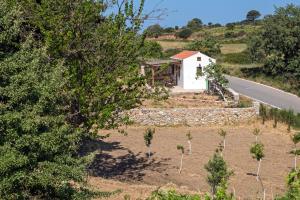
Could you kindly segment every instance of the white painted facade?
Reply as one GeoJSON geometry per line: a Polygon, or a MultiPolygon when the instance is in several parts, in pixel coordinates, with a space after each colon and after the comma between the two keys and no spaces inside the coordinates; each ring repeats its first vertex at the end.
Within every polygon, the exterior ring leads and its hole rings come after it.
{"type": "Polygon", "coordinates": [[[177,77],[177,86],[178,86],[184,89],[191,90],[207,90],[208,88],[208,82],[205,76],[198,77],[196,76],[198,67],[202,67],[202,71],[203,71],[205,67],[212,63],[216,63],[216,60],[206,55],[199,52],[189,57],[183,59],[179,59],[172,57],[171,58],[175,60],[179,60],[181,61],[180,72],[177,77]]]}

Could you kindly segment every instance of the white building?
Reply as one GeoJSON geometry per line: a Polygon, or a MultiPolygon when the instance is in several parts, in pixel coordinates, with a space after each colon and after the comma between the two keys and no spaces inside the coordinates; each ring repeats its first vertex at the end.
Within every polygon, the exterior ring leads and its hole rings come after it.
{"type": "Polygon", "coordinates": [[[204,75],[202,76],[197,77],[197,73],[198,74],[204,71],[205,67],[206,67],[212,63],[216,63],[216,60],[208,56],[197,51],[184,51],[171,57],[173,61],[171,65],[171,73],[173,76],[174,81],[174,85],[182,88],[188,90],[207,90],[209,86],[208,85],[208,81],[204,75]]]}

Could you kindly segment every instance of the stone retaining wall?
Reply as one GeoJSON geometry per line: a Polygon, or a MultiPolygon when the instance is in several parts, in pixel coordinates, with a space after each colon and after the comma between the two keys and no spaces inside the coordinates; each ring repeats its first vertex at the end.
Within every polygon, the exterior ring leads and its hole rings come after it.
{"type": "Polygon", "coordinates": [[[134,122],[141,125],[145,125],[152,126],[152,125],[159,126],[188,125],[211,125],[215,124],[217,125],[232,124],[236,123],[245,122],[256,118],[258,114],[259,104],[255,103],[254,102],[254,106],[249,108],[175,108],[171,109],[155,108],[150,108],[134,109],[128,112],[129,118],[134,122]]]}

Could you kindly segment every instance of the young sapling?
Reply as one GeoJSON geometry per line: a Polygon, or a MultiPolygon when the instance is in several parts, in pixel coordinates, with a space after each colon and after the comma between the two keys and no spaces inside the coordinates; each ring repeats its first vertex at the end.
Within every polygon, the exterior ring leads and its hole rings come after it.
{"type": "Polygon", "coordinates": [[[177,145],[177,151],[178,149],[181,153],[181,158],[180,163],[179,174],[180,174],[182,170],[183,162],[184,149],[183,145],[177,145]]]}
{"type": "Polygon", "coordinates": [[[191,156],[192,152],[192,142],[191,144],[192,136],[190,130],[186,135],[188,140],[189,149],[189,153],[191,156]]]}
{"type": "Polygon", "coordinates": [[[227,132],[225,130],[221,129],[220,129],[218,133],[223,139],[223,150],[225,150],[226,146],[226,138],[227,132]]]}
{"type": "Polygon", "coordinates": [[[257,144],[258,141],[258,137],[261,133],[260,129],[256,128],[253,130],[253,135],[255,136],[256,140],[255,140],[257,144]]]}
{"type": "Polygon", "coordinates": [[[262,143],[256,142],[251,146],[250,151],[251,155],[252,153],[252,157],[258,161],[257,175],[256,176],[258,182],[259,180],[259,176],[261,164],[261,162],[265,155],[264,154],[264,145],[262,143]]]}
{"type": "Polygon", "coordinates": [[[294,148],[290,153],[294,155],[294,167],[296,171],[297,168],[297,158],[300,154],[300,149],[297,149],[297,145],[300,141],[300,132],[295,134],[291,137],[291,139],[294,145],[294,148]]]}
{"type": "Polygon", "coordinates": [[[151,154],[151,145],[154,133],[155,133],[155,129],[147,128],[149,129],[146,129],[144,136],[144,140],[146,145],[148,148],[148,157],[150,160],[151,154]]]}

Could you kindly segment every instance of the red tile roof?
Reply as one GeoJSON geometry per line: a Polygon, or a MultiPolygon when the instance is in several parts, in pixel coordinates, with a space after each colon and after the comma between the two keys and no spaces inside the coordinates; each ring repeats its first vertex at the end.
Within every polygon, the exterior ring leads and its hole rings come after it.
{"type": "Polygon", "coordinates": [[[198,53],[197,51],[184,51],[182,52],[177,54],[171,57],[173,59],[175,59],[182,60],[192,56],[198,53]]]}

